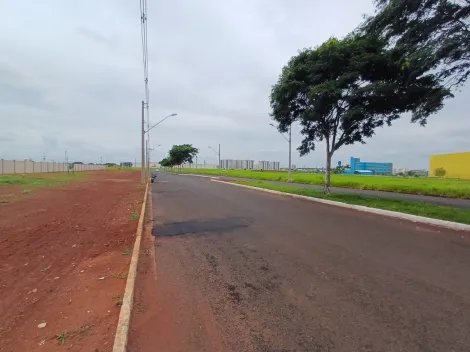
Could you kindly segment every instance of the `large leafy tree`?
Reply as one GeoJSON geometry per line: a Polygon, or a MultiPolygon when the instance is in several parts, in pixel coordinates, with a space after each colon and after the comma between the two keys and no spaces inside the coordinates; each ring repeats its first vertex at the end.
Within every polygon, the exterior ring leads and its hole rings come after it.
{"type": "Polygon", "coordinates": [[[184,144],[182,145],[175,145],[170,149],[168,159],[171,161],[172,165],[181,165],[184,163],[192,163],[194,157],[198,154],[198,149],[189,144],[184,144]]]}
{"type": "Polygon", "coordinates": [[[325,189],[329,191],[330,182],[331,158],[340,147],[358,142],[365,143],[365,139],[372,136],[376,128],[389,125],[404,112],[412,112],[412,121],[425,125],[428,116],[441,108],[444,99],[450,95],[450,91],[442,87],[436,76],[430,74],[414,76],[415,68],[413,63],[404,64],[398,60],[395,52],[387,50],[387,42],[383,37],[366,35],[367,36],[349,36],[342,40],[332,38],[315,49],[304,49],[291,59],[283,69],[277,83],[273,86],[270,98],[273,118],[278,124],[278,129],[284,133],[294,121],[298,121],[302,127],[301,133],[304,137],[298,149],[303,156],[316,149],[316,142],[324,142],[326,146],[326,166],[325,189]]]}
{"type": "Polygon", "coordinates": [[[457,87],[462,85],[467,79],[470,74],[470,0],[375,0],[377,11],[375,15],[368,18],[360,29],[363,32],[375,35],[383,35],[389,42],[390,46],[400,53],[405,60],[417,62],[417,75],[421,72],[437,72],[439,78],[443,79],[447,87],[457,87]]]}

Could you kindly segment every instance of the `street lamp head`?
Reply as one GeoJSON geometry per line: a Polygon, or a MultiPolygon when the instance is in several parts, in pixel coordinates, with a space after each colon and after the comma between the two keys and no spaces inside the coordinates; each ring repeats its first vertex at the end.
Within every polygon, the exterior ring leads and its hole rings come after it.
{"type": "Polygon", "coordinates": [[[169,116],[176,116],[177,114],[178,113],[174,113],[169,116]]]}

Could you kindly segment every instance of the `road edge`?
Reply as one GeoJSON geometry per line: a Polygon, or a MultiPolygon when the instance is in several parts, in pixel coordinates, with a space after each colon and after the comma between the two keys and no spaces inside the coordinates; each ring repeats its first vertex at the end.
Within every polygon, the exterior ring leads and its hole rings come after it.
{"type": "Polygon", "coordinates": [[[454,222],[430,218],[415,215],[369,207],[322,199],[272,190],[266,189],[224,181],[213,179],[211,181],[230,185],[278,195],[287,196],[294,198],[306,200],[325,204],[335,206],[366,212],[378,215],[381,215],[424,224],[460,231],[470,231],[470,225],[454,222]]]}
{"type": "Polygon", "coordinates": [[[141,212],[136,232],[136,236],[131,259],[122,303],[113,346],[113,352],[126,352],[128,340],[131,314],[132,312],[133,301],[138,264],[140,251],[140,247],[144,225],[144,221],[149,187],[149,183],[147,180],[141,212]]]}
{"type": "Polygon", "coordinates": [[[182,173],[175,173],[176,175],[183,176],[190,176],[206,178],[214,179],[218,179],[221,177],[217,176],[205,175],[198,174],[182,173]]]}

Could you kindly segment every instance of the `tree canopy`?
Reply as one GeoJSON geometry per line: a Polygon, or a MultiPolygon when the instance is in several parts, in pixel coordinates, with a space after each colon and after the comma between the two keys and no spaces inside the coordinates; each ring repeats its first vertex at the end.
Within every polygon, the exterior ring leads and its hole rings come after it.
{"type": "Polygon", "coordinates": [[[293,57],[283,69],[277,83],[273,86],[270,98],[273,118],[277,123],[280,131],[285,133],[294,121],[298,121],[302,127],[301,133],[304,137],[298,150],[304,155],[315,149],[317,142],[325,141],[327,168],[325,184],[328,190],[330,183],[331,155],[342,146],[358,142],[365,143],[365,139],[371,137],[377,127],[389,125],[404,112],[412,112],[412,121],[425,125],[429,115],[443,107],[443,100],[451,95],[449,90],[441,86],[439,79],[431,73],[415,75],[418,63],[411,61],[404,63],[396,52],[387,49],[388,42],[383,36],[365,35],[351,35],[341,40],[332,38],[316,48],[303,50],[293,57]]]}
{"type": "Polygon", "coordinates": [[[462,85],[467,79],[470,73],[470,0],[375,0],[377,11],[376,15],[368,18],[360,28],[363,33],[385,36],[391,48],[395,49],[404,59],[420,65],[415,65],[417,75],[426,72],[437,72],[438,78],[442,79],[447,87],[457,87],[462,85]]]}
{"type": "Polygon", "coordinates": [[[161,160],[159,164],[163,167],[171,167],[173,166],[171,160],[169,158],[165,158],[161,160]]]}
{"type": "Polygon", "coordinates": [[[184,164],[182,163],[192,163],[194,157],[198,154],[198,149],[189,144],[184,144],[182,145],[175,145],[169,150],[168,157],[160,161],[160,165],[164,167],[171,167],[184,164]]]}

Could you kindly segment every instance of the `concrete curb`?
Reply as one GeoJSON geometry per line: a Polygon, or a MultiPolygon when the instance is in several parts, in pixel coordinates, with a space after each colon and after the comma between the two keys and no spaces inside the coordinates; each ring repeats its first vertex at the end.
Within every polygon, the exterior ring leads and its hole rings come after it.
{"type": "Polygon", "coordinates": [[[192,174],[180,173],[176,175],[184,176],[188,176],[201,177],[206,178],[217,179],[218,181],[219,177],[217,176],[202,175],[196,174],[192,174]]]}
{"type": "Polygon", "coordinates": [[[278,195],[288,196],[293,198],[302,199],[315,202],[361,211],[379,215],[391,217],[429,225],[441,227],[459,231],[470,231],[470,225],[448,221],[430,218],[414,215],[369,207],[344,203],[300,195],[293,194],[266,189],[224,181],[216,180],[212,179],[211,181],[255,190],[278,195]]]}
{"type": "Polygon", "coordinates": [[[127,352],[128,335],[132,310],[134,293],[138,262],[139,261],[140,247],[142,237],[146,206],[149,188],[149,182],[147,182],[141,211],[137,229],[135,241],[130,264],[126,284],[124,295],[115,336],[113,347],[113,352],[127,352]]]}

